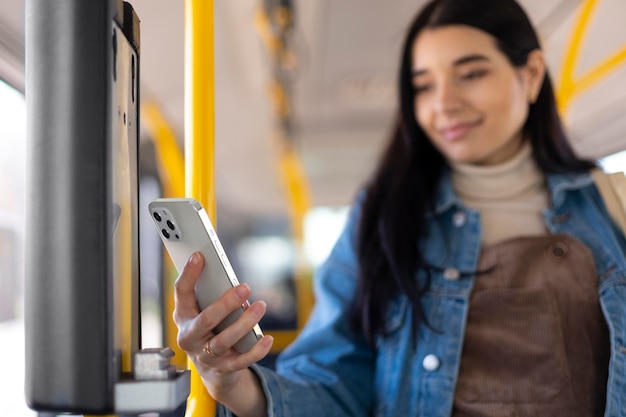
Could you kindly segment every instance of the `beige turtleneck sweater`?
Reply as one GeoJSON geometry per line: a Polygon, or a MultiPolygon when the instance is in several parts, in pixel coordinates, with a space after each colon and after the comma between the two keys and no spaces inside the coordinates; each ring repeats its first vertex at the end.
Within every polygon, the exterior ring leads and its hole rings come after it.
{"type": "Polygon", "coordinates": [[[479,166],[452,162],[452,183],[454,190],[466,206],[480,212],[482,231],[482,242],[485,247],[514,237],[534,235],[543,235],[547,233],[542,212],[549,205],[549,196],[543,173],[539,170],[531,156],[531,146],[527,141],[513,158],[499,165],[487,166],[479,166]]]}

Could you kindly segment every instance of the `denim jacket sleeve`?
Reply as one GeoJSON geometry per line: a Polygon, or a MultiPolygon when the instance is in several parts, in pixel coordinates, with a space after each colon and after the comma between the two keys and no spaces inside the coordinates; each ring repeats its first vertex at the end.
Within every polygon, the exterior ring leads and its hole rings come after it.
{"type": "MultiPolygon", "coordinates": [[[[277,358],[277,372],[255,365],[251,369],[258,375],[267,398],[269,416],[281,416],[296,415],[304,417],[325,415],[342,416],[359,416],[368,415],[373,403],[374,352],[364,339],[357,338],[349,331],[349,312],[355,291],[357,276],[357,263],[354,246],[358,213],[358,208],[353,208],[345,229],[327,260],[317,271],[314,282],[316,303],[307,324],[294,343],[277,358]]],[[[231,415],[221,406],[218,415],[226,416],[231,415]]]]}

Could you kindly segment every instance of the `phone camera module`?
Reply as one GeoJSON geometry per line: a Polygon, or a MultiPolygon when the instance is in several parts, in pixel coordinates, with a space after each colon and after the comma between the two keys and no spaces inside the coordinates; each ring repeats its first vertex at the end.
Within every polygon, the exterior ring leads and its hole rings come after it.
{"type": "Polygon", "coordinates": [[[169,220],[168,219],[166,223],[170,230],[175,230],[175,227],[173,223],[169,220]]]}
{"type": "Polygon", "coordinates": [[[160,215],[155,211],[153,214],[153,216],[158,222],[162,221],[162,219],[160,215]]]}
{"type": "Polygon", "coordinates": [[[166,229],[162,229],[162,233],[165,238],[168,239],[170,238],[170,234],[166,229]]]}

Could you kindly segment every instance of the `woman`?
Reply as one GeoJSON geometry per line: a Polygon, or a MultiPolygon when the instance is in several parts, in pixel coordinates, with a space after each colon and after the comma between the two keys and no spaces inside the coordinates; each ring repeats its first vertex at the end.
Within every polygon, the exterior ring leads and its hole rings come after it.
{"type": "Polygon", "coordinates": [[[280,356],[276,373],[253,364],[268,353],[272,342],[268,335],[243,356],[229,348],[260,319],[266,309],[262,302],[253,303],[240,321],[216,336],[210,329],[251,294],[247,285],[239,286],[199,314],[192,289],[203,260],[194,256],[177,281],[175,321],[179,327],[179,343],[196,365],[209,392],[225,407],[219,411],[244,416],[569,416],[626,416],[626,239],[610,220],[588,171],[596,164],[575,157],[562,129],[539,41],[526,15],[514,0],[432,0],[410,25],[404,46],[399,81],[400,109],[394,133],[376,172],[354,205],[346,229],[315,279],[316,306],[301,336],[280,356]]]}

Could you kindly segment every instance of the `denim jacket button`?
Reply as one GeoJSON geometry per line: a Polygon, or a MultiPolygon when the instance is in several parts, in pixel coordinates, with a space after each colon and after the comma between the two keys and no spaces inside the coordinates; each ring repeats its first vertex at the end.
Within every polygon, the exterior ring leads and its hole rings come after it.
{"type": "Polygon", "coordinates": [[[440,361],[438,357],[437,356],[433,354],[428,354],[423,360],[423,368],[427,371],[431,372],[436,370],[438,369],[440,365],[440,361]]]}
{"type": "Polygon", "coordinates": [[[444,278],[451,281],[458,280],[460,276],[460,271],[454,268],[446,268],[443,273],[444,278]]]}
{"type": "Polygon", "coordinates": [[[467,218],[466,214],[462,211],[457,211],[459,212],[454,213],[452,220],[454,226],[459,228],[464,226],[466,222],[467,218]]]}

